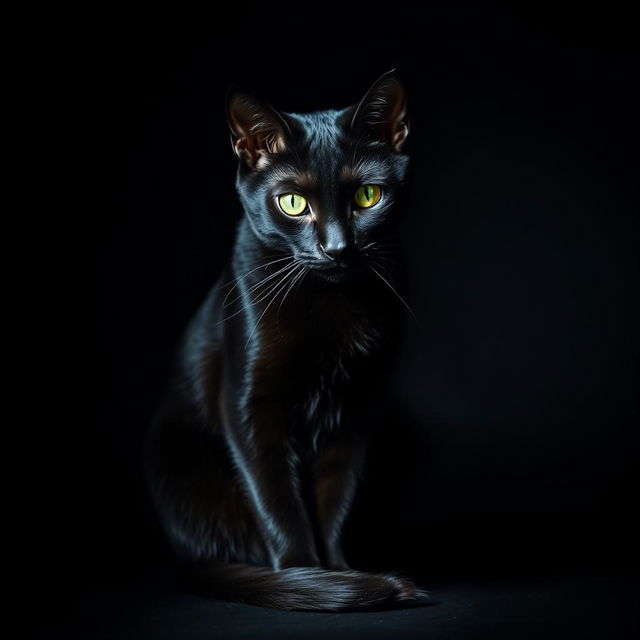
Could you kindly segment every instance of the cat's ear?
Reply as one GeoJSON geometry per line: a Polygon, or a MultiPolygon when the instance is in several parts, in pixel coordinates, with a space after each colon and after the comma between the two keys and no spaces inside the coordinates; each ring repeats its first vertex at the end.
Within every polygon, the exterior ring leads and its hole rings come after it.
{"type": "Polygon", "coordinates": [[[394,69],[381,76],[370,88],[359,103],[349,110],[348,115],[350,119],[349,126],[356,135],[367,135],[373,140],[386,143],[392,147],[394,151],[400,152],[409,132],[406,101],[406,91],[403,84],[396,74],[394,69]]]}
{"type": "Polygon", "coordinates": [[[252,169],[259,170],[268,164],[270,156],[280,153],[286,149],[288,126],[282,115],[268,105],[242,93],[230,93],[227,99],[227,117],[231,132],[231,139],[234,152],[252,169]]]}

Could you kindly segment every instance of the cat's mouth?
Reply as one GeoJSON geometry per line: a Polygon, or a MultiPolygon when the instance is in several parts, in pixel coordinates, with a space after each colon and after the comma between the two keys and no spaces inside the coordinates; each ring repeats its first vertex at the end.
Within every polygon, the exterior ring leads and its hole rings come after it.
{"type": "Polygon", "coordinates": [[[314,263],[308,264],[309,269],[309,273],[324,281],[333,282],[342,282],[350,280],[358,276],[363,271],[363,264],[359,261],[352,261],[348,263],[314,263]]]}

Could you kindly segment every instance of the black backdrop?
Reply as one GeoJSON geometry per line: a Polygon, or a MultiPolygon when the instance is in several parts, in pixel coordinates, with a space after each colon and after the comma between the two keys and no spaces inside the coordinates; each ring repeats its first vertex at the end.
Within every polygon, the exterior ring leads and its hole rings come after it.
{"type": "Polygon", "coordinates": [[[623,16],[580,15],[549,22],[536,15],[501,11],[489,17],[479,12],[426,20],[422,29],[385,44],[313,38],[303,47],[274,46],[276,36],[210,41],[142,30],[122,35],[107,54],[97,120],[108,143],[96,165],[105,170],[110,184],[92,202],[114,195],[114,206],[96,206],[97,304],[96,427],[83,422],[60,449],[56,473],[65,499],[55,507],[76,529],[60,536],[65,566],[97,580],[120,579],[166,564],[169,556],[146,499],[140,472],[140,447],[149,416],[159,398],[173,345],[228,257],[240,210],[234,192],[235,158],[230,150],[223,101],[230,86],[246,89],[289,111],[341,106],[354,102],[379,74],[396,65],[409,87],[413,168],[410,215],[404,233],[416,323],[407,318],[406,339],[392,378],[386,436],[378,443],[348,527],[349,554],[356,567],[401,568],[421,576],[558,574],[579,571],[629,574],[635,570],[635,505],[638,449],[637,216],[637,60],[632,49],[632,28],[623,16]],[[128,176],[121,171],[128,153],[128,176]]]}

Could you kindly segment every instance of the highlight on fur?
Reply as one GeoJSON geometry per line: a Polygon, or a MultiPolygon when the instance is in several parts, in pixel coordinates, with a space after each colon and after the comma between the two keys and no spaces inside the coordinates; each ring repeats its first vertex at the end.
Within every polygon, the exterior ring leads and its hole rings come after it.
{"type": "Polygon", "coordinates": [[[227,110],[232,145],[237,157],[236,187],[243,210],[229,262],[190,323],[179,345],[169,386],[151,424],[145,447],[145,468],[150,494],[165,532],[189,581],[210,596],[276,608],[321,611],[363,610],[409,602],[424,595],[411,580],[394,573],[370,573],[351,570],[344,556],[341,537],[364,465],[368,440],[381,411],[391,358],[399,340],[404,312],[411,309],[399,291],[403,278],[397,239],[404,183],[409,161],[404,149],[408,131],[406,90],[394,72],[378,79],[360,101],[347,107],[301,114],[278,111],[265,102],[237,93],[229,95],[227,110]],[[278,204],[283,196],[297,194],[306,207],[289,216],[278,204]],[[356,195],[364,188],[378,196],[365,206],[356,195]]]}
{"type": "Polygon", "coordinates": [[[200,592],[216,598],[287,610],[322,611],[365,611],[397,603],[409,602],[430,597],[427,592],[416,587],[413,582],[392,572],[378,574],[358,571],[334,571],[313,567],[294,567],[277,571],[270,568],[236,564],[228,564],[212,561],[185,569],[200,592]]]}

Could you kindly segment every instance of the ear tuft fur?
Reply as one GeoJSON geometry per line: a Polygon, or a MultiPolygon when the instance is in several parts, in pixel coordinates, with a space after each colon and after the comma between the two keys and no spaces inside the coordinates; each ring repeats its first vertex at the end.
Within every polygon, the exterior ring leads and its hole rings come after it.
{"type": "Polygon", "coordinates": [[[406,101],[406,91],[394,69],[380,76],[370,88],[362,99],[353,109],[350,125],[353,130],[359,133],[365,132],[373,139],[390,145],[396,152],[400,152],[409,132],[406,101]]]}
{"type": "Polygon", "coordinates": [[[286,123],[281,115],[270,106],[242,93],[231,93],[227,101],[227,116],[231,133],[231,140],[234,151],[251,169],[259,169],[269,162],[269,156],[283,152],[286,148],[286,123]]]}

